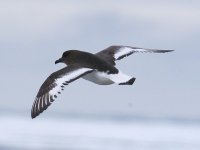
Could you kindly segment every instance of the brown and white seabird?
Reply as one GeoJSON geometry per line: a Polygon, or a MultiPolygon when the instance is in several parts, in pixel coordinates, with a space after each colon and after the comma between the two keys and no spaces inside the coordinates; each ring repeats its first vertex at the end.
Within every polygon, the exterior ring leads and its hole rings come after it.
{"type": "Polygon", "coordinates": [[[134,53],[140,52],[143,53],[161,53],[170,52],[174,50],[169,50],[147,49],[142,48],[127,46],[111,46],[95,54],[90,53],[77,50],[69,50],[64,52],[61,58],[55,61],[55,64],[60,63],[65,63],[67,66],[51,74],[45,81],[41,86],[35,99],[33,104],[31,113],[31,117],[34,118],[48,108],[61,92],[65,86],[81,77],[82,78],[100,85],[107,85],[115,83],[121,85],[132,85],[136,78],[124,74],[115,67],[115,61],[119,60],[134,53]]]}

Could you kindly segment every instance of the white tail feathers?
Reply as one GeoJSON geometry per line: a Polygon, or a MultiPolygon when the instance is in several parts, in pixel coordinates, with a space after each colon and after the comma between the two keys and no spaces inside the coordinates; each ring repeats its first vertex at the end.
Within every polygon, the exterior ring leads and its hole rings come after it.
{"type": "Polygon", "coordinates": [[[117,74],[111,74],[107,75],[110,80],[111,80],[115,83],[119,84],[120,85],[132,85],[134,83],[135,79],[136,78],[127,75],[119,71],[117,74]]]}
{"type": "Polygon", "coordinates": [[[82,77],[87,80],[88,80],[97,84],[103,85],[107,85],[115,83],[121,85],[132,85],[134,83],[135,79],[135,78],[122,73],[122,72],[119,71],[117,74],[110,74],[103,72],[94,71],[94,72],[88,74],[82,77]]]}

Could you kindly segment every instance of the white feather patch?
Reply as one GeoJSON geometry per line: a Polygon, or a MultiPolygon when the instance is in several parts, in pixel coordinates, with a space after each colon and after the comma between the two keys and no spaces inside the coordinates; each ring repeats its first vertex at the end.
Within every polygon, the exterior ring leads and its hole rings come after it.
{"type": "Polygon", "coordinates": [[[131,78],[132,80],[132,77],[125,74],[119,71],[117,74],[108,74],[104,72],[102,72],[100,73],[102,77],[107,78],[114,82],[114,83],[121,84],[119,83],[124,83],[130,80],[131,78]]]}
{"type": "MultiPolygon", "coordinates": [[[[55,87],[51,90],[50,90],[49,94],[52,96],[56,95],[62,91],[60,90],[64,88],[60,87],[64,84],[63,83],[69,82],[69,81],[74,79],[88,71],[90,71],[93,69],[85,68],[82,68],[78,69],[74,71],[68,73],[62,77],[57,79],[56,79],[55,83],[58,85],[55,87]]],[[[49,98],[50,103],[52,103],[50,100],[49,98]]]]}
{"type": "Polygon", "coordinates": [[[114,57],[116,60],[123,56],[125,56],[131,53],[137,52],[144,53],[149,52],[150,53],[155,51],[150,49],[138,48],[127,47],[123,47],[119,49],[114,55],[114,57]]]}
{"type": "Polygon", "coordinates": [[[97,71],[93,71],[92,73],[86,74],[86,75],[82,77],[84,79],[92,82],[96,84],[103,85],[109,85],[115,83],[113,81],[109,79],[105,74],[104,76],[105,73],[97,71]]]}
{"type": "Polygon", "coordinates": [[[116,59],[120,58],[120,57],[128,54],[132,52],[134,50],[129,47],[123,47],[121,48],[114,54],[114,58],[116,59]]]}

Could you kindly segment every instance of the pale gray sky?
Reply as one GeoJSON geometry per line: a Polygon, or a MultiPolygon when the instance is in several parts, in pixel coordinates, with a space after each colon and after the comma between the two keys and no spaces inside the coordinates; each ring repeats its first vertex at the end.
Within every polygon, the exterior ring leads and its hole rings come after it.
{"type": "Polygon", "coordinates": [[[61,56],[63,51],[70,49],[78,49],[88,51],[94,53],[111,45],[126,45],[150,48],[175,49],[175,52],[166,54],[135,54],[117,63],[119,67],[123,72],[138,78],[133,86],[120,86],[116,85],[106,86],[100,86],[80,79],[68,86],[62,94],[57,100],[42,116],[43,117],[54,112],[66,112],[95,113],[105,114],[107,113],[155,116],[165,116],[200,118],[200,72],[199,68],[200,64],[200,46],[199,42],[200,36],[200,1],[160,1],[156,0],[148,1],[142,1],[126,0],[122,1],[110,0],[98,0],[48,1],[27,1],[23,0],[15,1],[7,0],[9,1],[0,1],[0,51],[1,49],[0,62],[1,71],[0,86],[1,94],[0,109],[8,111],[16,110],[22,112],[29,117],[32,104],[39,88],[48,75],[64,66],[65,65],[54,65],[54,61],[61,56]]]}

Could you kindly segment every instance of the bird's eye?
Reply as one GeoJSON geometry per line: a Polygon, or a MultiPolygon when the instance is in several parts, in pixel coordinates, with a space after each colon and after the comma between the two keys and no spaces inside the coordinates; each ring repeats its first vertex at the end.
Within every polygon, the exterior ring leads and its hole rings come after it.
{"type": "Polygon", "coordinates": [[[62,57],[67,57],[68,55],[68,53],[66,52],[64,52],[62,57]]]}

